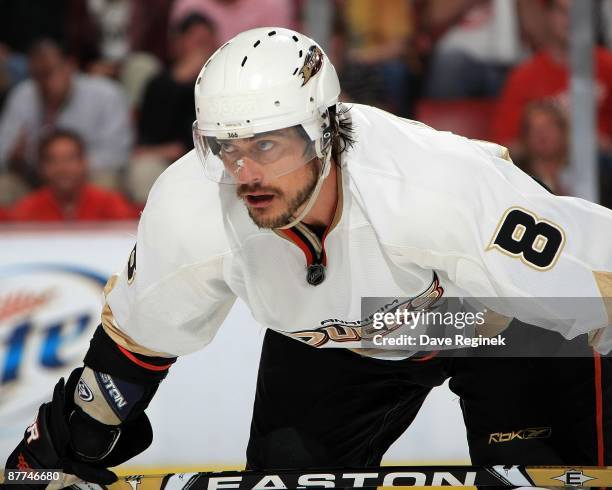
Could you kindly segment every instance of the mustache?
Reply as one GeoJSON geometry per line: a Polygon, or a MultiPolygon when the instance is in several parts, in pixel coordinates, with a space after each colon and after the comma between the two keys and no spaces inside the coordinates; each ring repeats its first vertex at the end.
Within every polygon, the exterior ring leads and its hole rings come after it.
{"type": "Polygon", "coordinates": [[[236,192],[239,197],[243,197],[247,194],[258,192],[282,196],[283,192],[279,189],[272,187],[264,187],[259,184],[242,184],[238,186],[236,192]]]}

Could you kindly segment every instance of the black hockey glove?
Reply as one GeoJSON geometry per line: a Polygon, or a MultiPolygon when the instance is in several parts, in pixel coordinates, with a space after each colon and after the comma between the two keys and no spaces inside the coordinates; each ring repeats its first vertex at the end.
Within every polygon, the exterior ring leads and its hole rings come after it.
{"type": "MultiPolygon", "coordinates": [[[[41,405],[36,421],[26,429],[23,439],[9,457],[6,464],[6,469],[60,469],[65,473],[75,475],[88,482],[108,485],[116,481],[118,476],[106,468],[118,465],[124,462],[145,450],[152,443],[152,431],[147,415],[143,412],[133,420],[117,425],[105,425],[92,418],[73,402],[73,394],[83,368],[79,368],[72,372],[65,388],[62,377],[55,387],[52,401],[41,405]]],[[[46,485],[38,484],[27,486],[21,485],[22,489],[42,489],[46,485]]]]}

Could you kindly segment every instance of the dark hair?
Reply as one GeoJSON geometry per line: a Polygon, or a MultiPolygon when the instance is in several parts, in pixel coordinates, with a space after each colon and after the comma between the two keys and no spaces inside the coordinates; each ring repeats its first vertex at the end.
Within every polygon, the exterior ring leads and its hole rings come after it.
{"type": "Polygon", "coordinates": [[[28,55],[31,57],[36,55],[45,50],[50,49],[56,50],[62,58],[66,58],[70,56],[70,54],[67,48],[64,44],[59,41],[49,37],[41,37],[33,40],[30,44],[28,48],[28,55]]]}
{"type": "Polygon", "coordinates": [[[44,159],[44,155],[48,148],[55,142],[62,139],[67,139],[73,142],[78,147],[79,153],[84,157],[86,153],[86,149],[82,138],[74,131],[67,129],[57,129],[41,138],[39,145],[39,157],[41,161],[44,159]]]}
{"type": "Polygon", "coordinates": [[[210,18],[195,12],[192,12],[187,14],[174,24],[172,28],[172,33],[175,35],[180,35],[185,34],[188,30],[197,25],[203,25],[209,29],[214,33],[216,33],[216,24],[210,18]]]}
{"type": "Polygon", "coordinates": [[[543,2],[544,9],[551,10],[552,10],[557,7],[557,0],[541,0],[542,4],[543,2]]]}
{"type": "MultiPolygon", "coordinates": [[[[337,165],[341,165],[340,159],[343,153],[353,147],[356,141],[354,137],[354,131],[351,118],[348,114],[350,108],[340,103],[335,105],[328,107],[330,122],[329,130],[331,131],[332,139],[332,157],[337,165]]],[[[303,127],[299,124],[296,129],[300,135],[308,144],[305,150],[306,153],[310,146],[314,144],[303,127]]]]}
{"type": "Polygon", "coordinates": [[[343,154],[353,147],[356,142],[354,134],[354,129],[351,117],[349,112],[351,108],[341,103],[339,103],[334,106],[329,107],[333,140],[332,145],[332,155],[337,165],[340,165],[340,159],[343,154]]]}

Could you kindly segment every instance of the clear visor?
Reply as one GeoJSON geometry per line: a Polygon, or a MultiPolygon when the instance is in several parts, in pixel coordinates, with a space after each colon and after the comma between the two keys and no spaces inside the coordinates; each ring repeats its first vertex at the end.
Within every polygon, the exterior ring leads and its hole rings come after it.
{"type": "Polygon", "coordinates": [[[205,135],[198,129],[196,120],[193,125],[193,133],[194,143],[197,154],[204,166],[206,176],[215,182],[227,184],[244,184],[255,178],[269,181],[287,174],[305,165],[316,158],[315,142],[310,139],[304,129],[299,125],[278,130],[259,133],[249,137],[224,139],[205,135]]]}

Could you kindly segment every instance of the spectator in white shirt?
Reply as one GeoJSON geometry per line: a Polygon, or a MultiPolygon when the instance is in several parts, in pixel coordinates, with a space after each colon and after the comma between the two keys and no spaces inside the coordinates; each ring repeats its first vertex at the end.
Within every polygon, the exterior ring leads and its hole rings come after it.
{"type": "Polygon", "coordinates": [[[88,76],[78,73],[73,63],[59,45],[49,40],[37,42],[30,52],[30,70],[31,78],[20,83],[10,92],[0,119],[0,174],[10,172],[17,174],[31,184],[35,183],[36,156],[39,139],[56,128],[68,129],[76,132],[84,141],[91,160],[92,178],[94,182],[112,187],[116,184],[117,172],[127,163],[132,142],[132,132],[126,100],[118,84],[104,78],[88,76]]]}

